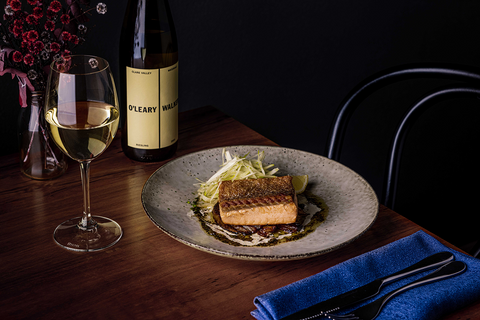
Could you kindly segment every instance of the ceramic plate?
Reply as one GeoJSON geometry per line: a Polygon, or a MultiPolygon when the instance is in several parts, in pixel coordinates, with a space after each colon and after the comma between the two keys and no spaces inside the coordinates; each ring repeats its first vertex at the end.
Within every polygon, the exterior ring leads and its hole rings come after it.
{"type": "Polygon", "coordinates": [[[267,247],[239,247],[224,243],[207,234],[202,228],[197,218],[190,216],[190,205],[186,202],[194,200],[196,178],[205,181],[217,171],[222,161],[222,148],[210,149],[186,155],[173,160],[164,165],[149,177],[144,186],[142,193],[142,203],[145,211],[154,224],[173,238],[187,245],[210,253],[232,258],[252,260],[269,260],[273,261],[301,259],[320,255],[342,247],[358,238],[374,223],[378,213],[379,204],[375,193],[369,184],[359,175],[344,165],[324,157],[306,152],[282,147],[241,145],[224,147],[233,154],[242,155],[248,154],[254,155],[259,151],[265,151],[265,164],[272,163],[281,170],[276,175],[298,175],[309,174],[309,189],[324,200],[329,208],[328,218],[314,232],[298,240],[267,247]]]}

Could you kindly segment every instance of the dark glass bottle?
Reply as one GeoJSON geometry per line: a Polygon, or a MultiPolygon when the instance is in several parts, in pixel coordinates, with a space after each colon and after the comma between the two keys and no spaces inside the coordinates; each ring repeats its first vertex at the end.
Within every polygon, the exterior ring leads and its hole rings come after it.
{"type": "Polygon", "coordinates": [[[120,41],[121,116],[122,138],[122,149],[129,158],[139,161],[159,161],[172,157],[177,148],[178,142],[178,48],[175,30],[169,5],[167,0],[128,0],[120,41]]]}

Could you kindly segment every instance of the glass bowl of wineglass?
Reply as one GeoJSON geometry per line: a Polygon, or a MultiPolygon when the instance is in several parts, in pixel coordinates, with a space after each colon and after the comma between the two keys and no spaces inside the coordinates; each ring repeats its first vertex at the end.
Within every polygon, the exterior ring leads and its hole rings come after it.
{"type": "Polygon", "coordinates": [[[54,230],[54,240],[61,246],[67,249],[77,251],[97,251],[110,247],[119,241],[123,233],[122,229],[119,224],[108,218],[101,216],[92,216],[90,209],[90,195],[89,191],[90,163],[107,149],[114,138],[118,128],[119,118],[119,105],[113,77],[111,70],[107,61],[99,57],[84,55],[71,55],[52,62],[47,84],[45,108],[45,116],[51,138],[66,155],[79,162],[84,199],[84,210],[81,216],[65,221],[54,230]]]}

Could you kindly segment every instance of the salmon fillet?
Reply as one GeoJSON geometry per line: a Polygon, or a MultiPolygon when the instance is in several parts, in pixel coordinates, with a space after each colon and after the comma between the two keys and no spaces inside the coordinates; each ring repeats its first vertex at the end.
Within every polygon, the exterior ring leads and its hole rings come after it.
{"type": "Polygon", "coordinates": [[[219,189],[219,199],[220,215],[222,220],[225,224],[238,225],[264,225],[285,224],[294,223],[297,218],[298,211],[296,195],[292,183],[292,176],[282,176],[284,177],[225,181],[221,182],[219,189]]]}

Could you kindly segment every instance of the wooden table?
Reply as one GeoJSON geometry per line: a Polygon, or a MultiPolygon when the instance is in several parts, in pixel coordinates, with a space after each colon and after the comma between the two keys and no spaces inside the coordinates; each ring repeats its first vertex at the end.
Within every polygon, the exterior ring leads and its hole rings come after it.
{"type": "MultiPolygon", "coordinates": [[[[116,245],[104,251],[93,253],[76,253],[63,249],[54,243],[52,234],[57,224],[82,213],[82,192],[78,164],[72,161],[65,175],[51,181],[35,181],[21,176],[18,163],[18,155],[0,157],[0,319],[243,319],[253,319],[249,312],[254,309],[253,300],[256,296],[317,273],[336,264],[414,233],[422,228],[382,205],[379,216],[373,227],[355,242],[331,253],[304,260],[276,262],[242,261],[214,255],[181,244],[158,229],[145,214],[140,200],[143,184],[162,163],[141,163],[130,160],[122,152],[118,136],[105,153],[91,164],[91,192],[92,214],[101,213],[119,222],[124,230],[124,236],[116,245]]],[[[176,157],[207,148],[239,144],[275,145],[276,144],[211,106],[180,113],[180,142],[176,157]]],[[[480,301],[444,319],[480,319],[480,301]]]]}

